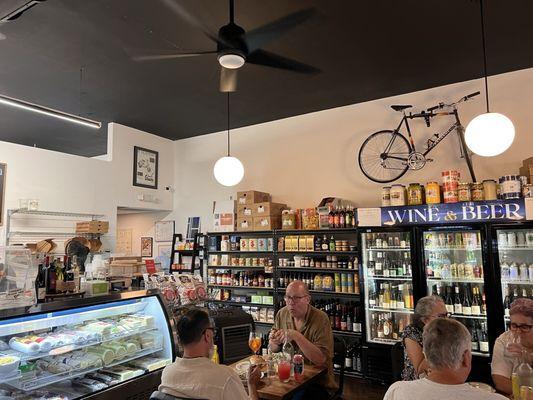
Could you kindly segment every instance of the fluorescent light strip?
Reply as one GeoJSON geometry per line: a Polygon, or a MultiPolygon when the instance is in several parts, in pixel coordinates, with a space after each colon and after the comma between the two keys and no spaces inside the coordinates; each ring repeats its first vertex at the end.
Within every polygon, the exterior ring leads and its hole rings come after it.
{"type": "Polygon", "coordinates": [[[4,95],[0,95],[0,103],[18,108],[35,112],[82,125],[92,128],[97,129],[101,129],[101,123],[97,121],[92,120],[53,109],[10,97],[4,95]]]}

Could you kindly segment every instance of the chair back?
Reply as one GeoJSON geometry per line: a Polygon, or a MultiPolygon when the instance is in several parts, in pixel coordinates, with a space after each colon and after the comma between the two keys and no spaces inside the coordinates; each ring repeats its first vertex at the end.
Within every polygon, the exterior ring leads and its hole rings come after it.
{"type": "Polygon", "coordinates": [[[402,372],[404,368],[404,350],[402,341],[401,341],[394,344],[391,349],[391,356],[392,374],[393,382],[397,381],[402,380],[402,372]]]}
{"type": "Polygon", "coordinates": [[[194,399],[182,397],[178,397],[158,391],[154,391],[150,397],[150,400],[208,400],[206,399],[194,399]]]}
{"type": "Polygon", "coordinates": [[[331,398],[332,399],[338,399],[342,396],[344,384],[345,366],[346,350],[346,346],[345,342],[337,337],[334,337],[334,346],[333,363],[340,365],[339,378],[338,384],[339,388],[337,390],[331,398]]]}

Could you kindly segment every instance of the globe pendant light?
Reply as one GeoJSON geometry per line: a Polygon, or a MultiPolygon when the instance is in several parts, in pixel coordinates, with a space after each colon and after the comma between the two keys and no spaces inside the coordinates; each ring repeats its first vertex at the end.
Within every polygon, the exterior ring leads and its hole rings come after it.
{"type": "Polygon", "coordinates": [[[215,179],[222,185],[230,187],[238,184],[244,178],[244,167],[239,159],[230,155],[230,110],[229,97],[230,93],[228,91],[227,96],[227,120],[228,124],[227,133],[227,156],[221,158],[215,163],[213,171],[215,179]]]}
{"type": "Polygon", "coordinates": [[[484,74],[486,102],[486,113],[476,116],[467,126],[465,132],[465,141],[468,147],[472,152],[481,156],[487,157],[499,155],[508,149],[511,145],[515,136],[515,129],[511,120],[503,114],[490,112],[489,105],[487,62],[485,38],[484,16],[483,9],[483,0],[480,0],[481,29],[484,61],[484,74]]]}

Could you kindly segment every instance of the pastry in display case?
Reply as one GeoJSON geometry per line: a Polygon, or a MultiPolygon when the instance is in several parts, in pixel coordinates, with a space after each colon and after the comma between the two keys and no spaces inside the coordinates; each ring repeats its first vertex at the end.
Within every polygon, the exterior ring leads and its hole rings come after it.
{"type": "Polygon", "coordinates": [[[45,398],[63,399],[94,398],[120,384],[149,375],[161,370],[174,359],[174,345],[170,319],[163,302],[156,291],[139,291],[88,299],[42,304],[26,313],[4,311],[0,316],[0,395],[10,398],[38,399],[45,398]]]}

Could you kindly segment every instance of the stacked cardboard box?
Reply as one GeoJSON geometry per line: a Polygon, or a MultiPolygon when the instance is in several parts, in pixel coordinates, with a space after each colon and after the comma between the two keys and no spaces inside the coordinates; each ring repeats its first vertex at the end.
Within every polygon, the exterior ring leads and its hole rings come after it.
{"type": "Polygon", "coordinates": [[[246,191],[244,192],[238,192],[237,199],[237,231],[258,231],[278,229],[281,228],[281,216],[282,210],[286,208],[285,204],[270,202],[270,194],[256,191],[246,191]]]}
{"type": "Polygon", "coordinates": [[[521,168],[519,170],[519,175],[525,176],[529,179],[528,180],[529,183],[533,183],[533,157],[526,158],[528,159],[523,160],[523,164],[521,168]]]}
{"type": "Polygon", "coordinates": [[[113,257],[110,259],[109,276],[112,277],[132,277],[138,274],[142,273],[145,265],[142,261],[142,257],[113,257]]]}
{"type": "Polygon", "coordinates": [[[108,233],[109,229],[109,221],[103,221],[93,220],[91,221],[82,221],[76,223],[76,233],[108,233]]]}

